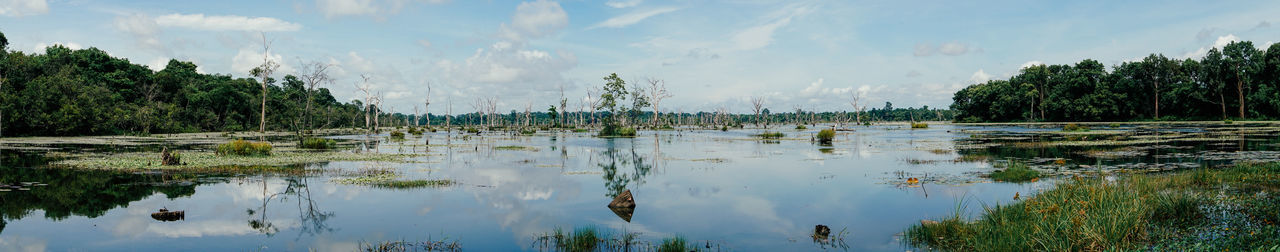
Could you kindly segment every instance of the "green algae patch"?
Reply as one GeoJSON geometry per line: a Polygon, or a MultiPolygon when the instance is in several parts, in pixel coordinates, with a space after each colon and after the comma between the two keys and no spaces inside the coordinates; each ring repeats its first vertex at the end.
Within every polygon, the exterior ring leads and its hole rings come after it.
{"type": "Polygon", "coordinates": [[[412,162],[411,158],[422,156],[422,154],[359,153],[349,152],[289,152],[281,151],[269,156],[220,156],[213,152],[180,152],[183,163],[178,165],[164,166],[160,164],[160,153],[142,152],[99,155],[85,155],[51,163],[49,167],[81,169],[117,170],[204,170],[208,168],[231,166],[282,166],[334,161],[372,161],[395,162],[412,162]]]}

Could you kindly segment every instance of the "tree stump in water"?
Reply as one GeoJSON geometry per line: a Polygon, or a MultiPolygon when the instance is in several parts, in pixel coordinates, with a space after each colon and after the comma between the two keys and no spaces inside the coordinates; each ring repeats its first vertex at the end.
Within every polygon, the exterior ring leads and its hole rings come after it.
{"type": "Polygon", "coordinates": [[[613,200],[608,206],[610,208],[635,208],[635,204],[633,199],[632,194],[629,189],[616,196],[613,200]]]}
{"type": "Polygon", "coordinates": [[[813,237],[816,241],[827,240],[829,236],[831,231],[829,227],[824,225],[816,225],[814,230],[813,237]]]}
{"type": "Polygon", "coordinates": [[[170,153],[167,149],[168,148],[164,148],[162,151],[161,156],[162,156],[162,160],[161,164],[165,166],[176,165],[180,165],[180,160],[178,156],[174,153],[170,153]]]}
{"type": "Polygon", "coordinates": [[[159,221],[172,221],[183,220],[185,219],[185,215],[184,211],[169,211],[168,209],[162,208],[158,212],[150,214],[152,218],[159,221]]]}

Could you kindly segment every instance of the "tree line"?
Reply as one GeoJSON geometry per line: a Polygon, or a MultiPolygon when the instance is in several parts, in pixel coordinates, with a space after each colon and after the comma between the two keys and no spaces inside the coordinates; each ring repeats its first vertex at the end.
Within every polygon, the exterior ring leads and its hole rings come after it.
{"type": "Polygon", "coordinates": [[[1038,65],[1022,68],[1019,73],[1006,80],[994,80],[969,86],[955,93],[951,107],[956,113],[956,121],[963,122],[1061,121],[1204,120],[1250,119],[1269,120],[1280,119],[1280,44],[1273,44],[1264,50],[1256,48],[1251,41],[1236,41],[1223,47],[1210,49],[1201,59],[1173,59],[1160,54],[1152,54],[1140,60],[1121,63],[1109,72],[1103,64],[1089,58],[1073,65],[1038,65]]]}

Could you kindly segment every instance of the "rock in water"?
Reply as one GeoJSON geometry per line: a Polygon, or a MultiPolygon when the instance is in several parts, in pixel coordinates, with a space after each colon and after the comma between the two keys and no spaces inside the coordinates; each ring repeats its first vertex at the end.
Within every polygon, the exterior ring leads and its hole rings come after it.
{"type": "Polygon", "coordinates": [[[608,206],[611,208],[635,208],[635,204],[633,199],[632,194],[629,189],[616,196],[613,200],[608,206]]]}

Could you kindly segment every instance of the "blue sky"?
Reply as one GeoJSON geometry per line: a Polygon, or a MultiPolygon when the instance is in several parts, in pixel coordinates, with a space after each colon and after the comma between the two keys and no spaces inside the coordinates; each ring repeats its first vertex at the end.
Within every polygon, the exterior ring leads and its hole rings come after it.
{"type": "Polygon", "coordinates": [[[75,48],[97,47],[119,57],[156,68],[173,59],[196,62],[202,72],[244,76],[263,60],[261,33],[272,41],[270,56],[283,64],[276,78],[295,72],[303,62],[318,61],[333,64],[335,83],[329,86],[340,100],[362,99],[356,88],[362,74],[371,76],[369,87],[385,96],[385,103],[399,112],[410,112],[427,97],[426,83],[431,83],[432,113],[445,113],[445,104],[452,103],[454,112],[470,112],[476,98],[497,97],[500,112],[531,107],[539,112],[559,99],[561,86],[573,112],[585,101],[589,88],[602,85],[602,77],[615,72],[630,83],[652,78],[664,80],[672,96],[662,102],[663,111],[710,111],[720,108],[747,114],[750,96],[764,97],[770,110],[850,110],[849,97],[857,92],[874,108],[889,100],[897,107],[949,107],[951,94],[969,84],[995,78],[1006,78],[1028,63],[1071,64],[1090,57],[1111,66],[1156,52],[1175,58],[1198,57],[1209,48],[1237,40],[1252,40],[1259,48],[1279,39],[1280,1],[774,1],[757,0],[707,1],[664,1],[642,0],[574,1],[350,0],[170,1],[0,0],[0,30],[9,38],[11,49],[34,53],[53,43],[75,48]]]}

